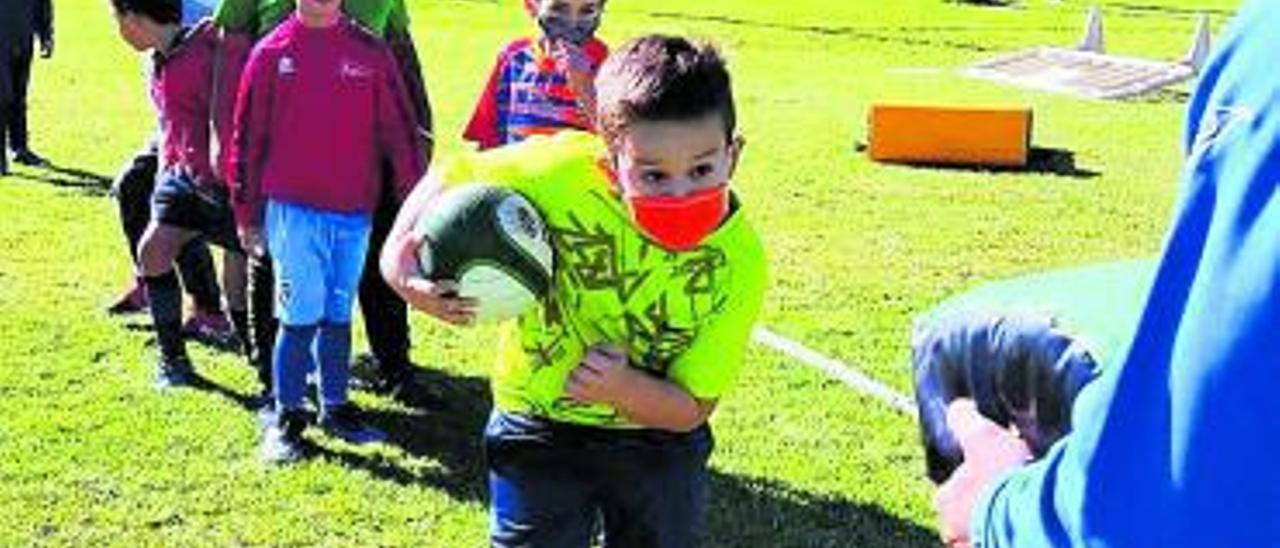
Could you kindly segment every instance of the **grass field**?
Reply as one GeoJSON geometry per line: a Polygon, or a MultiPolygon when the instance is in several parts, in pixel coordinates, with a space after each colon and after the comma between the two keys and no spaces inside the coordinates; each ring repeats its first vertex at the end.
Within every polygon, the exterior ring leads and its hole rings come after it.
{"type": "MultiPolygon", "coordinates": [[[[611,43],[648,31],[686,33],[718,40],[732,61],[743,132],[749,143],[736,183],[771,254],[772,286],[762,321],[772,329],[861,369],[899,390],[908,390],[907,337],[911,318],[946,296],[992,278],[1096,261],[1156,253],[1176,194],[1183,104],[1175,92],[1149,100],[1104,103],[1000,87],[955,76],[953,68],[1011,48],[1077,41],[1087,3],[1028,0],[1018,9],[980,8],[934,0],[789,0],[612,0],[602,33],[611,43]],[[875,101],[1026,105],[1036,108],[1036,145],[1074,153],[1075,175],[924,169],[875,165],[856,152],[867,106],[875,101]]],[[[252,372],[236,357],[195,347],[194,359],[212,386],[163,396],[151,390],[152,355],[146,330],[106,316],[101,309],[127,280],[129,267],[106,182],[153,126],[142,85],[141,60],[118,40],[105,0],[58,0],[56,58],[36,65],[31,111],[35,147],[57,164],[53,170],[20,169],[0,182],[0,524],[0,545],[362,545],[477,546],[486,542],[486,498],[477,437],[486,414],[490,329],[448,329],[419,315],[414,322],[414,357],[442,404],[417,409],[365,394],[356,397],[395,438],[389,446],[362,450],[321,440],[323,455],[300,466],[270,471],[256,460],[257,426],[244,401],[257,389],[252,372]]],[[[708,546],[929,546],[935,544],[928,486],[913,423],[813,370],[761,348],[752,348],[743,378],[713,419],[717,434],[708,546]]],[[[462,148],[458,135],[500,45],[531,28],[514,1],[409,0],[445,155],[462,148]]],[[[1209,12],[1220,29],[1235,3],[1225,0],[1103,1],[1109,50],[1168,60],[1184,53],[1198,12],[1209,12]]]]}

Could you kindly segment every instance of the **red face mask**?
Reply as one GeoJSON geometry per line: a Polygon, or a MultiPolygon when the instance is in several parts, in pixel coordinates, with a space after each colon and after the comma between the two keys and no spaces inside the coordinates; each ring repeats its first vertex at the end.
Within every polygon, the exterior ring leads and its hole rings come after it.
{"type": "Polygon", "coordinates": [[[688,251],[694,249],[718,228],[729,208],[729,195],[727,183],[683,196],[636,196],[626,197],[633,220],[644,234],[669,251],[688,251]]]}

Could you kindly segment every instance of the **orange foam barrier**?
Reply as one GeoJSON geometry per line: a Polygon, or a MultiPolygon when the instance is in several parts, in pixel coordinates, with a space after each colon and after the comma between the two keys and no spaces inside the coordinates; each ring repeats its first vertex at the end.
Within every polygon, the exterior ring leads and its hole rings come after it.
{"type": "Polygon", "coordinates": [[[978,108],[888,105],[872,105],[869,115],[869,155],[874,161],[911,163],[977,165],[1010,167],[1026,167],[1031,140],[1032,112],[1029,108],[978,108]]]}

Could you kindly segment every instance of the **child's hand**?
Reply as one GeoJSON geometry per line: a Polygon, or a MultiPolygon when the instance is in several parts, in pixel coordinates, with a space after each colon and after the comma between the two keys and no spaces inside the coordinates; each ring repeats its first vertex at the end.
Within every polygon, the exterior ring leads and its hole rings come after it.
{"type": "Polygon", "coordinates": [[[448,323],[458,326],[466,326],[474,323],[476,302],[472,299],[459,296],[455,282],[447,280],[432,281],[419,277],[412,277],[407,280],[401,295],[409,305],[448,323]]]}
{"type": "Polygon", "coordinates": [[[580,365],[572,371],[566,385],[566,393],[572,398],[583,403],[600,403],[616,406],[626,394],[633,376],[639,374],[628,365],[626,352],[613,345],[599,345],[589,349],[580,365]]]}
{"type": "Polygon", "coordinates": [[[476,300],[458,296],[456,284],[452,281],[444,280],[432,282],[421,275],[418,263],[417,253],[425,238],[411,230],[398,237],[394,236],[386,245],[393,250],[396,264],[384,265],[383,272],[388,284],[412,307],[453,325],[464,326],[474,322],[476,300]]]}
{"type": "Polygon", "coordinates": [[[556,40],[551,42],[549,51],[556,64],[557,70],[566,75],[569,86],[579,98],[590,97],[594,96],[594,75],[591,63],[581,46],[562,40],[556,40]]]}

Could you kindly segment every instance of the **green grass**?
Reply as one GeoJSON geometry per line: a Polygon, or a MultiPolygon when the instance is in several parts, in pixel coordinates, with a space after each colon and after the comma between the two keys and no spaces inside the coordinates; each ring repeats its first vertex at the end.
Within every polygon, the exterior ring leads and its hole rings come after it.
{"type": "MultiPolygon", "coordinates": [[[[912,318],[949,294],[991,279],[1085,262],[1150,255],[1157,250],[1175,196],[1183,106],[1171,94],[1152,101],[1099,102],[1011,89],[956,77],[951,69],[998,51],[1040,44],[1069,44],[1078,39],[1087,2],[1027,2],[1019,9],[986,9],[932,0],[869,1],[613,0],[603,32],[610,42],[652,30],[714,38],[731,58],[747,149],[737,184],[770,251],[773,281],[763,320],[770,327],[906,391],[907,332],[912,318]],[[1071,151],[1086,177],[907,168],[873,164],[855,152],[867,106],[876,101],[1030,105],[1036,109],[1036,145],[1071,151]]],[[[141,143],[152,125],[142,86],[141,61],[117,39],[105,1],[64,0],[58,4],[59,50],[54,61],[37,63],[32,100],[33,143],[60,167],[56,170],[20,170],[0,183],[0,545],[483,545],[487,522],[478,437],[489,403],[486,386],[492,330],[451,330],[420,316],[414,320],[414,357],[444,404],[416,410],[361,393],[357,398],[397,435],[387,448],[359,449],[320,440],[324,455],[298,467],[269,471],[256,462],[256,422],[242,401],[257,388],[251,371],[233,356],[198,349],[193,357],[214,386],[165,396],[152,392],[149,334],[99,312],[129,276],[126,256],[104,181],[141,143]]],[[[717,411],[710,534],[712,546],[927,546],[933,544],[933,516],[914,424],[809,368],[755,347],[740,384],[717,411]]],[[[531,28],[513,2],[410,0],[445,154],[463,147],[457,138],[500,44],[531,28]]],[[[1114,52],[1173,59],[1185,52],[1197,9],[1213,12],[1220,26],[1235,2],[1150,0],[1105,4],[1108,47],[1114,52]]]]}

